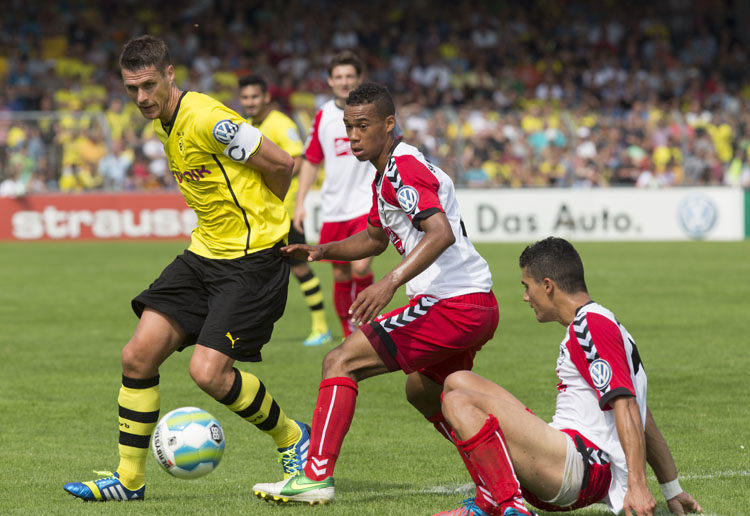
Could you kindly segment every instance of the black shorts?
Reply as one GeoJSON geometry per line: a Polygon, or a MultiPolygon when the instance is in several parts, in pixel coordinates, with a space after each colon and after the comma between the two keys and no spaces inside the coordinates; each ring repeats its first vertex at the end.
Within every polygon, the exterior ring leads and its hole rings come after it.
{"type": "MultiPolygon", "coordinates": [[[[293,221],[291,222],[288,237],[288,244],[306,244],[307,242],[304,231],[304,226],[303,228],[303,232],[299,232],[294,226],[293,221]]],[[[289,257],[289,261],[291,265],[296,265],[308,263],[308,262],[294,258],[289,257]]]]}
{"type": "Polygon", "coordinates": [[[132,307],[137,316],[141,316],[146,306],[174,318],[185,332],[186,338],[179,351],[197,342],[204,346],[214,349],[236,360],[257,362],[261,360],[261,349],[270,339],[274,324],[283,314],[286,304],[289,274],[289,262],[278,252],[279,245],[236,259],[208,259],[187,251],[177,257],[148,288],[132,300],[132,307]]]}

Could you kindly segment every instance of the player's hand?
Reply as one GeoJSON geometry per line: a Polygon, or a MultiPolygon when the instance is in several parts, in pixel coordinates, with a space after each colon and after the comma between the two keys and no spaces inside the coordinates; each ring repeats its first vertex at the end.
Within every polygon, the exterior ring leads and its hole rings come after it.
{"type": "Polygon", "coordinates": [[[680,516],[685,514],[699,512],[697,513],[702,513],[703,511],[697,501],[689,494],[684,491],[667,501],[668,508],[672,514],[680,516]]]}
{"type": "Polygon", "coordinates": [[[628,516],[653,516],[656,505],[656,501],[648,488],[645,486],[633,486],[629,487],[624,500],[624,504],[623,513],[628,516]]]}
{"type": "Polygon", "coordinates": [[[353,322],[358,325],[369,323],[379,315],[381,311],[391,300],[397,289],[392,286],[385,278],[362,290],[350,307],[349,313],[353,322]]]}
{"type": "Polygon", "coordinates": [[[310,262],[322,259],[323,254],[319,246],[315,246],[306,244],[292,244],[280,248],[281,254],[300,260],[310,262]]]}
{"type": "Polygon", "coordinates": [[[293,219],[293,225],[298,232],[302,233],[304,232],[303,228],[303,224],[306,214],[304,207],[298,203],[295,208],[295,211],[293,219]]]}

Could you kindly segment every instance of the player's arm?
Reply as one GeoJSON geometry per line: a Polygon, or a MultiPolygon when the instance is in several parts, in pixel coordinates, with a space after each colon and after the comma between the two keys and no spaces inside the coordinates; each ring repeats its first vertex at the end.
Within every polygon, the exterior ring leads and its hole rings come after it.
{"type": "Polygon", "coordinates": [[[294,164],[293,160],[290,155],[279,147],[268,138],[262,138],[258,150],[249,157],[245,163],[250,167],[260,172],[266,185],[279,199],[283,200],[288,190],[291,181],[294,164]]]}
{"type": "Polygon", "coordinates": [[[702,509],[696,500],[689,494],[683,491],[678,482],[678,474],[675,462],[667,443],[656,423],[649,408],[647,408],[645,431],[646,457],[648,463],[654,471],[670,510],[673,514],[682,515],[688,512],[702,512],[702,509]]]}
{"type": "Polygon", "coordinates": [[[359,232],[343,240],[320,245],[294,244],[282,247],[280,251],[284,254],[300,260],[315,261],[326,259],[346,261],[352,261],[381,254],[387,247],[389,241],[387,235],[382,228],[373,226],[368,223],[367,229],[359,232]]]}
{"type": "Polygon", "coordinates": [[[293,220],[295,228],[302,233],[303,222],[306,216],[304,205],[304,201],[308,193],[318,174],[319,166],[301,157],[301,163],[299,168],[298,189],[294,216],[293,220]]]}
{"type": "Polygon", "coordinates": [[[426,234],[417,245],[400,263],[380,280],[364,290],[357,297],[349,310],[353,320],[359,324],[365,324],[371,322],[390,301],[398,288],[425,270],[449,247],[456,241],[449,222],[444,212],[437,212],[420,221],[420,229],[426,234]]]}
{"type": "Polygon", "coordinates": [[[624,515],[651,516],[656,505],[655,500],[647,485],[645,469],[646,450],[645,437],[638,405],[634,396],[619,396],[610,402],[614,409],[617,430],[622,447],[624,451],[628,470],[628,487],[624,502],[624,515]]]}

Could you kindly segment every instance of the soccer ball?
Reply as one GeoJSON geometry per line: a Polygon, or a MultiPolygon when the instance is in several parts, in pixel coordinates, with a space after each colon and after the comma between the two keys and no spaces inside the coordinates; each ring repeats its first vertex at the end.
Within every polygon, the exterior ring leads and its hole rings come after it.
{"type": "Polygon", "coordinates": [[[154,455],[159,463],[167,472],[176,477],[186,479],[191,479],[203,476],[214,470],[220,462],[225,446],[225,438],[223,430],[218,421],[210,413],[195,407],[182,407],[165,414],[158,423],[154,432],[152,442],[152,448],[154,455]]]}

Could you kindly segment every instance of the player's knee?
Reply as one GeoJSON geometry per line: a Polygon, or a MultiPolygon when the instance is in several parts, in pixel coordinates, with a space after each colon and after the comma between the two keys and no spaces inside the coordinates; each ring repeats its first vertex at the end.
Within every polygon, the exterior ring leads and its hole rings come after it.
{"type": "Polygon", "coordinates": [[[444,396],[449,392],[459,389],[464,385],[466,381],[468,376],[472,374],[468,371],[457,371],[450,374],[445,380],[443,388],[444,396]]]}
{"type": "Polygon", "coordinates": [[[443,414],[449,422],[458,417],[462,408],[467,407],[471,402],[464,392],[459,389],[458,390],[444,391],[442,402],[442,410],[443,414]]]}
{"type": "Polygon", "coordinates": [[[221,375],[207,364],[194,360],[190,362],[189,370],[190,376],[199,387],[205,392],[215,397],[219,389],[221,382],[221,375]]]}
{"type": "Polygon", "coordinates": [[[322,368],[323,378],[327,378],[347,375],[349,372],[346,367],[346,354],[342,351],[340,346],[333,349],[326,354],[323,360],[322,368]]]}
{"type": "Polygon", "coordinates": [[[124,375],[134,378],[143,378],[156,376],[158,368],[154,364],[149,361],[143,353],[139,352],[139,347],[134,337],[123,349],[121,353],[121,362],[124,375]]]}

